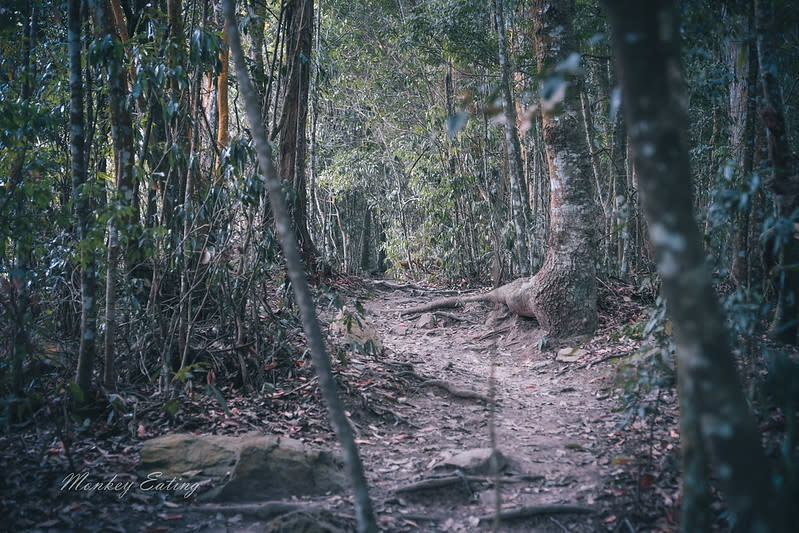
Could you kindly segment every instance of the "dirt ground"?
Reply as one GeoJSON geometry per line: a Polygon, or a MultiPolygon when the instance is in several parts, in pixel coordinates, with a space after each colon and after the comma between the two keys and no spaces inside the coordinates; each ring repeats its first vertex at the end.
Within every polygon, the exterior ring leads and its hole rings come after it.
{"type": "MultiPolygon", "coordinates": [[[[365,308],[364,320],[379,333],[383,353],[364,355],[351,350],[335,356],[337,375],[361,449],[381,527],[388,531],[462,532],[492,530],[497,498],[503,511],[516,513],[501,522],[497,531],[519,532],[672,531],[677,495],[676,466],[677,435],[674,390],[662,387],[658,394],[660,412],[629,421],[630,411],[621,408],[617,365],[633,355],[640,342],[623,334],[622,324],[606,322],[593,338],[552,341],[529,320],[506,316],[488,304],[474,304],[424,315],[401,315],[401,310],[453,292],[418,286],[367,282],[349,288],[349,301],[359,300],[365,308]],[[502,455],[496,462],[489,461],[492,423],[496,434],[493,442],[502,455]],[[459,453],[472,451],[471,463],[459,453]]],[[[68,447],[47,422],[54,410],[44,411],[37,422],[0,437],[0,466],[6,474],[0,486],[0,531],[353,531],[353,512],[348,492],[295,502],[327,509],[306,523],[289,518],[269,524],[250,508],[213,509],[161,494],[130,494],[122,499],[113,494],[64,492],[57,487],[69,469],[133,474],[142,440],[166,432],[187,431],[233,434],[255,431],[285,435],[318,447],[336,447],[310,373],[292,388],[256,399],[229,394],[227,415],[208,397],[185,403],[168,428],[159,409],[148,413],[147,399],[142,398],[138,418],[123,431],[100,427],[68,438],[68,447]]],[[[326,323],[334,320],[334,310],[322,311],[326,323]]]]}

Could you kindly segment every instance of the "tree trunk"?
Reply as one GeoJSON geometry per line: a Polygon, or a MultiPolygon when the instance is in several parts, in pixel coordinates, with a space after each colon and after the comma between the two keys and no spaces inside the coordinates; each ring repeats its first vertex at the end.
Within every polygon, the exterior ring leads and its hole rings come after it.
{"type": "MultiPolygon", "coordinates": [[[[597,321],[597,299],[594,252],[596,245],[594,230],[597,210],[592,195],[591,176],[581,119],[580,86],[577,79],[570,79],[559,109],[543,111],[543,133],[550,184],[550,224],[547,253],[542,267],[532,278],[523,277],[485,294],[440,300],[405,311],[413,312],[481,300],[505,304],[516,315],[535,318],[554,337],[566,337],[594,332],[597,321]]],[[[538,1],[534,9],[534,21],[536,32],[536,48],[540,72],[546,72],[549,65],[562,64],[577,48],[570,28],[575,13],[573,0],[556,2],[538,1]]]]}
{"type": "MultiPolygon", "coordinates": [[[[670,316],[674,325],[681,410],[681,416],[698,422],[703,443],[712,453],[726,501],[736,517],[736,531],[788,531],[783,513],[786,509],[772,485],[772,473],[762,448],[754,419],[748,409],[737,374],[721,312],[706,265],[701,236],[695,221],[691,199],[691,179],[687,141],[687,114],[679,64],[679,24],[675,2],[671,0],[656,0],[644,3],[637,0],[606,0],[610,18],[617,61],[617,69],[624,97],[624,108],[635,166],[639,173],[640,190],[670,316]]],[[[684,475],[696,472],[696,464],[688,463],[684,475]]],[[[688,450],[695,448],[695,443],[685,443],[688,450]]]]}
{"type": "MultiPolygon", "coordinates": [[[[126,230],[138,221],[138,212],[131,208],[135,205],[134,198],[136,191],[133,173],[133,132],[131,115],[127,105],[127,82],[126,73],[119,57],[112,54],[108,56],[106,66],[108,76],[112,139],[114,148],[116,195],[115,201],[117,212],[109,223],[106,283],[106,300],[105,359],[103,383],[108,390],[113,390],[115,379],[116,299],[115,294],[118,271],[117,263],[121,254],[120,245],[120,229],[126,230]]],[[[102,36],[109,36],[113,42],[121,42],[111,4],[105,0],[92,0],[91,4],[97,26],[102,36]]]]}
{"type": "Polygon", "coordinates": [[[512,88],[510,84],[510,67],[507,57],[507,42],[505,30],[505,20],[503,6],[503,0],[494,0],[494,9],[498,38],[498,52],[501,74],[501,88],[503,101],[504,123],[504,129],[509,167],[511,217],[515,232],[515,239],[514,246],[516,259],[521,276],[528,276],[530,272],[530,261],[527,243],[528,236],[521,190],[521,184],[523,180],[523,170],[519,137],[517,127],[517,117],[512,88]]]}
{"type": "Polygon", "coordinates": [[[361,461],[352,430],[339,397],[329,358],[325,350],[322,332],[315,313],[313,300],[303,267],[299,247],[292,230],[290,216],[284,200],[284,193],[272,159],[257,97],[245,65],[232,0],[224,0],[223,7],[229,26],[231,51],[236,65],[236,72],[241,92],[244,98],[248,122],[253,133],[260,169],[264,177],[281,244],[307,339],[322,395],[327,405],[332,426],[342,447],[346,467],[353,487],[356,516],[359,533],[376,533],[378,528],[361,461]]]}
{"type": "MultiPolygon", "coordinates": [[[[772,171],[763,184],[773,193],[779,217],[792,217],[799,204],[799,172],[789,142],[780,87],[775,75],[777,64],[775,52],[782,43],[777,42],[774,30],[774,15],[771,0],[756,0],[757,51],[763,102],[759,115],[767,131],[768,150],[772,171]]],[[[799,264],[799,242],[794,236],[793,224],[797,221],[791,219],[789,224],[785,224],[786,231],[776,232],[778,251],[777,279],[778,299],[774,318],[770,330],[770,334],[775,340],[796,345],[799,329],[799,270],[795,265],[799,264]]]]}
{"type": "Polygon", "coordinates": [[[280,122],[279,161],[278,167],[283,182],[290,186],[290,213],[292,217],[293,227],[308,267],[313,268],[311,260],[316,254],[308,229],[307,220],[306,157],[306,122],[307,122],[313,28],[313,0],[291,0],[286,6],[286,18],[287,73],[284,79],[283,104],[280,122]]]}
{"type": "MultiPolygon", "coordinates": [[[[731,76],[729,91],[730,129],[730,144],[732,160],[735,166],[734,183],[738,184],[745,183],[750,178],[753,168],[754,144],[754,99],[757,71],[756,55],[753,41],[750,36],[752,28],[751,20],[751,3],[745,2],[747,14],[735,14],[730,17],[730,22],[736,34],[726,42],[726,57],[731,76]]],[[[743,211],[736,213],[736,223],[733,229],[732,258],[730,270],[734,280],[738,286],[749,287],[748,271],[748,259],[750,252],[750,246],[748,240],[750,217],[752,202],[750,201],[743,211]]]]}
{"type": "Polygon", "coordinates": [[[361,239],[360,268],[363,273],[368,273],[371,269],[371,258],[372,254],[371,249],[371,233],[372,235],[371,224],[372,220],[371,213],[371,208],[369,207],[366,199],[364,199],[364,218],[361,239]]]}
{"type": "MultiPolygon", "coordinates": [[[[79,242],[83,243],[89,234],[91,221],[91,213],[88,192],[83,189],[87,179],[87,168],[85,154],[85,128],[83,106],[82,61],[81,28],[82,30],[81,0],[69,0],[69,20],[68,43],[70,71],[70,120],[71,138],[70,147],[72,182],[72,195],[75,200],[76,223],[79,242]]],[[[84,391],[89,391],[96,351],[97,319],[96,286],[96,265],[94,251],[83,248],[80,258],[81,280],[81,335],[76,376],[76,383],[84,391]]]]}
{"type": "MultiPolygon", "coordinates": [[[[10,274],[11,282],[9,290],[13,296],[13,332],[11,361],[12,389],[15,398],[21,398],[24,393],[24,362],[32,353],[31,339],[28,330],[28,322],[30,318],[29,270],[33,246],[33,232],[29,230],[27,217],[28,207],[28,197],[22,189],[25,176],[25,164],[28,147],[22,147],[12,164],[11,176],[12,180],[11,195],[6,198],[15,200],[16,218],[23,223],[13,238],[14,250],[14,264],[10,274]]],[[[24,75],[21,94],[22,101],[29,102],[33,93],[33,79],[35,74],[31,66],[31,60],[36,32],[37,4],[31,3],[26,10],[26,22],[24,32],[24,75]]],[[[17,420],[18,410],[12,404],[8,411],[8,419],[13,422],[17,420]]]]}
{"type": "MultiPolygon", "coordinates": [[[[562,82],[567,84],[564,97],[558,110],[543,111],[543,134],[550,180],[550,224],[547,253],[542,267],[534,277],[531,297],[535,304],[535,315],[541,324],[554,335],[570,335],[594,332],[597,321],[597,301],[594,252],[596,248],[595,226],[597,213],[592,194],[591,175],[581,124],[580,82],[576,77],[562,82]]],[[[572,32],[572,23],[575,13],[573,0],[555,2],[539,0],[534,5],[535,42],[539,73],[546,73],[550,66],[561,64],[578,50],[572,32]]]]}
{"type": "MultiPolygon", "coordinates": [[[[224,21],[222,35],[222,49],[219,54],[219,59],[221,66],[217,79],[217,112],[218,116],[217,127],[217,136],[216,140],[218,148],[220,152],[229,145],[230,138],[229,131],[229,109],[228,86],[229,57],[228,44],[228,33],[227,22],[224,21]]],[[[222,181],[221,165],[216,175],[216,185],[220,185],[222,181]]],[[[221,156],[219,160],[221,164],[221,156]]]]}

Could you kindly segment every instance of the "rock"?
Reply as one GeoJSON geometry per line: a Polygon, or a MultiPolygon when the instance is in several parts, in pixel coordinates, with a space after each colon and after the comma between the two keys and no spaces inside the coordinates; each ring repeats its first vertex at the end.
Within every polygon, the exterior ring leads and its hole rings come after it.
{"type": "Polygon", "coordinates": [[[572,347],[566,347],[559,350],[556,357],[556,361],[567,362],[574,362],[578,360],[585,355],[589,353],[588,351],[580,348],[572,347]]]}
{"type": "Polygon", "coordinates": [[[432,329],[436,327],[437,323],[435,317],[432,313],[423,313],[418,320],[416,326],[421,329],[432,329]]]}
{"type": "Polygon", "coordinates": [[[179,476],[190,471],[199,471],[197,478],[214,479],[219,485],[202,496],[203,501],[238,502],[289,498],[295,496],[319,495],[329,491],[341,490],[345,482],[341,467],[341,461],[329,452],[309,450],[299,441],[280,437],[251,434],[237,437],[212,435],[172,434],[146,441],[141,452],[140,470],[145,476],[153,472],[161,472],[166,476],[179,476]]]}
{"type": "MultiPolygon", "coordinates": [[[[468,474],[483,475],[492,473],[491,462],[492,448],[477,448],[455,454],[444,460],[434,467],[437,470],[460,470],[468,474]]],[[[504,471],[509,465],[509,461],[501,452],[497,451],[498,468],[500,472],[504,471]]]]}

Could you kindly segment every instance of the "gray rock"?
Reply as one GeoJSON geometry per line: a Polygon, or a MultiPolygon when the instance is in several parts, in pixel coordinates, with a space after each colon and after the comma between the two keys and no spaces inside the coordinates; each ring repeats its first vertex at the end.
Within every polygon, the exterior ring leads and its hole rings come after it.
{"type": "MultiPolygon", "coordinates": [[[[491,473],[491,464],[492,448],[477,448],[455,454],[439,463],[435,468],[437,470],[460,470],[467,474],[482,475],[491,473]]],[[[507,459],[501,452],[497,451],[498,468],[500,472],[506,469],[510,465],[507,459]]]]}
{"type": "Polygon", "coordinates": [[[431,313],[423,313],[418,320],[416,326],[421,329],[431,329],[436,328],[437,324],[435,316],[431,313]]]}
{"type": "Polygon", "coordinates": [[[288,498],[294,496],[318,495],[330,491],[341,490],[345,482],[340,460],[330,452],[311,450],[298,441],[281,437],[252,434],[237,437],[212,435],[172,434],[146,441],[142,450],[139,470],[144,475],[154,472],[162,472],[166,475],[178,477],[189,472],[195,472],[194,479],[213,479],[218,485],[200,498],[207,501],[238,502],[288,498]]]}

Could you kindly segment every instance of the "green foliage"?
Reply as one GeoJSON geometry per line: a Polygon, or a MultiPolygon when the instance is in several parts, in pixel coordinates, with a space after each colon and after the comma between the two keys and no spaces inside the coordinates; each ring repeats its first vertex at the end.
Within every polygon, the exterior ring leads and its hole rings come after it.
{"type": "Polygon", "coordinates": [[[655,306],[646,322],[642,321],[629,327],[627,333],[632,337],[643,341],[635,354],[630,361],[621,366],[616,383],[621,386],[623,393],[622,400],[626,414],[625,426],[631,424],[638,419],[645,419],[656,414],[660,410],[662,389],[673,387],[675,382],[675,363],[673,355],[675,349],[671,336],[671,323],[666,318],[666,304],[662,298],[658,298],[655,306]]]}

